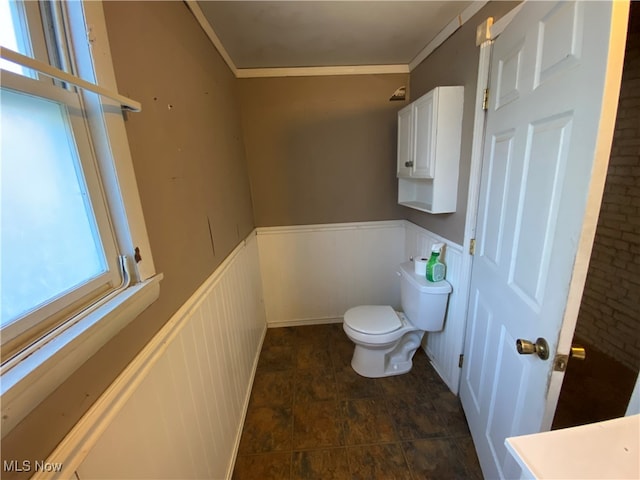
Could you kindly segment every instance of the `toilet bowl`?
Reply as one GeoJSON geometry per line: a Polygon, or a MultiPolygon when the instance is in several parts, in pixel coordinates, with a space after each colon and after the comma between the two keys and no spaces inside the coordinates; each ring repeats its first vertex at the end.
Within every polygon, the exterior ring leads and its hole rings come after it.
{"type": "Polygon", "coordinates": [[[447,281],[429,282],[422,276],[415,274],[412,261],[400,265],[401,289],[401,301],[404,312],[397,312],[391,306],[375,305],[356,306],[345,312],[343,329],[355,346],[351,366],[358,374],[370,378],[378,378],[406,373],[412,369],[412,357],[419,346],[425,331],[438,331],[443,329],[447,302],[451,287],[447,281]]]}

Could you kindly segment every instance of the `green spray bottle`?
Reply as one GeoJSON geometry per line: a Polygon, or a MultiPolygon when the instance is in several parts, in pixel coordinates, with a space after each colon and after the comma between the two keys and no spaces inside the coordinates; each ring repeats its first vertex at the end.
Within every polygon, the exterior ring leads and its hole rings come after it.
{"type": "Polygon", "coordinates": [[[431,282],[437,282],[443,280],[445,276],[445,266],[439,259],[443,247],[443,243],[435,243],[432,247],[431,257],[429,259],[426,266],[426,279],[431,282]]]}

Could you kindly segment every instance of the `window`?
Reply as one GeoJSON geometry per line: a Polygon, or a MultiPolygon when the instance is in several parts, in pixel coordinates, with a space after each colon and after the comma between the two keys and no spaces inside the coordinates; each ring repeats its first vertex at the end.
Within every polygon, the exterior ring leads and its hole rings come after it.
{"type": "MultiPolygon", "coordinates": [[[[8,48],[28,56],[35,57],[29,32],[25,5],[14,1],[2,0],[0,3],[0,45],[8,48]]],[[[17,64],[2,60],[0,66],[3,70],[29,76],[33,75],[28,70],[17,64]]],[[[39,52],[40,56],[44,52],[39,52]]]]}
{"type": "MultiPolygon", "coordinates": [[[[3,72],[0,111],[2,142],[0,153],[0,199],[2,207],[0,255],[2,259],[1,266],[0,325],[2,329],[3,360],[46,331],[122,283],[116,244],[112,235],[103,192],[97,174],[94,156],[80,93],[57,85],[53,79],[5,61],[11,71],[3,72]]],[[[11,10],[9,31],[8,47],[20,46],[24,53],[32,52],[32,40],[21,19],[26,18],[25,4],[2,0],[4,11],[11,10]]]]}
{"type": "MultiPolygon", "coordinates": [[[[97,349],[114,333],[157,297],[159,276],[155,275],[137,192],[121,113],[118,104],[96,93],[74,86],[82,83],[57,79],[38,70],[2,59],[0,85],[0,331],[1,335],[3,426],[15,424],[32,406],[27,405],[7,423],[5,405],[18,400],[36,372],[66,348],[77,351],[77,342],[83,342],[84,357],[75,358],[76,367],[97,349]],[[140,250],[144,252],[145,262],[138,265],[139,257],[140,250]],[[144,293],[145,288],[152,284],[156,287],[144,293]]],[[[101,4],[97,2],[72,2],[0,0],[0,45],[6,48],[93,83],[98,83],[99,77],[115,86],[101,4]]],[[[44,393],[74,370],[68,369],[47,380],[48,385],[36,387],[44,393]]]]}

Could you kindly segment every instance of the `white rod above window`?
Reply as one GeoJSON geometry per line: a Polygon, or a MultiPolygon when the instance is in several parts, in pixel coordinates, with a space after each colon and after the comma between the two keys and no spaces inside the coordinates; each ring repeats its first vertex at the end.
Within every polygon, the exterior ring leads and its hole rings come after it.
{"type": "Polygon", "coordinates": [[[89,82],[37,60],[21,54],[10,49],[0,46],[0,58],[39,72],[45,75],[65,82],[86,90],[90,91],[119,102],[122,108],[134,112],[140,112],[142,108],[141,104],[136,101],[89,82]]]}

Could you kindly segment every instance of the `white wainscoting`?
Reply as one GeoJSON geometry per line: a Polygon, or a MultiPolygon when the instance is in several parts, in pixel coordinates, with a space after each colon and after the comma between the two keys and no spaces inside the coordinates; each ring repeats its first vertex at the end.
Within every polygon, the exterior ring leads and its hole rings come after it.
{"type": "Polygon", "coordinates": [[[231,477],[259,353],[266,330],[256,236],[252,233],[178,311],[101,397],[54,452],[47,461],[64,463],[64,469],[58,478],[69,478],[75,469],[80,480],[125,478],[220,479],[231,477]]]}
{"type": "Polygon", "coordinates": [[[260,257],[260,268],[263,282],[266,316],[269,327],[312,324],[340,321],[345,311],[354,306],[366,304],[385,304],[398,308],[400,303],[399,283],[396,274],[399,265],[405,258],[404,245],[405,221],[382,221],[339,224],[257,228],[260,257]]]}
{"type": "Polygon", "coordinates": [[[423,345],[433,365],[450,389],[457,395],[460,375],[459,356],[463,353],[467,297],[464,262],[469,255],[463,255],[462,247],[408,221],[376,222],[261,228],[257,229],[266,315],[269,327],[312,324],[341,321],[345,311],[354,306],[366,304],[384,304],[400,308],[399,282],[396,274],[399,264],[413,257],[430,255],[432,243],[441,242],[446,245],[443,257],[447,267],[446,279],[453,285],[444,331],[426,335],[423,345]]]}
{"type": "Polygon", "coordinates": [[[178,478],[227,479],[231,477],[261,344],[267,327],[340,321],[347,308],[364,304],[386,304],[398,308],[400,303],[398,265],[410,257],[427,256],[434,242],[445,242],[446,279],[453,285],[444,331],[428,335],[423,345],[435,368],[453,392],[457,393],[460,373],[458,359],[463,350],[466,308],[465,263],[470,260],[461,247],[409,222],[398,221],[292,227],[259,228],[242,243],[178,311],[91,408],[46,461],[65,465],[58,475],[36,473],[35,479],[70,478],[77,472],[79,480],[107,478],[178,478]]]}
{"type": "Polygon", "coordinates": [[[462,247],[410,222],[406,222],[405,251],[405,257],[429,257],[433,243],[444,243],[445,247],[442,258],[446,266],[446,279],[453,287],[449,300],[444,330],[440,332],[428,333],[423,341],[423,346],[435,369],[453,393],[458,394],[460,376],[459,357],[463,352],[466,321],[467,295],[467,276],[465,272],[465,260],[462,247]]]}

